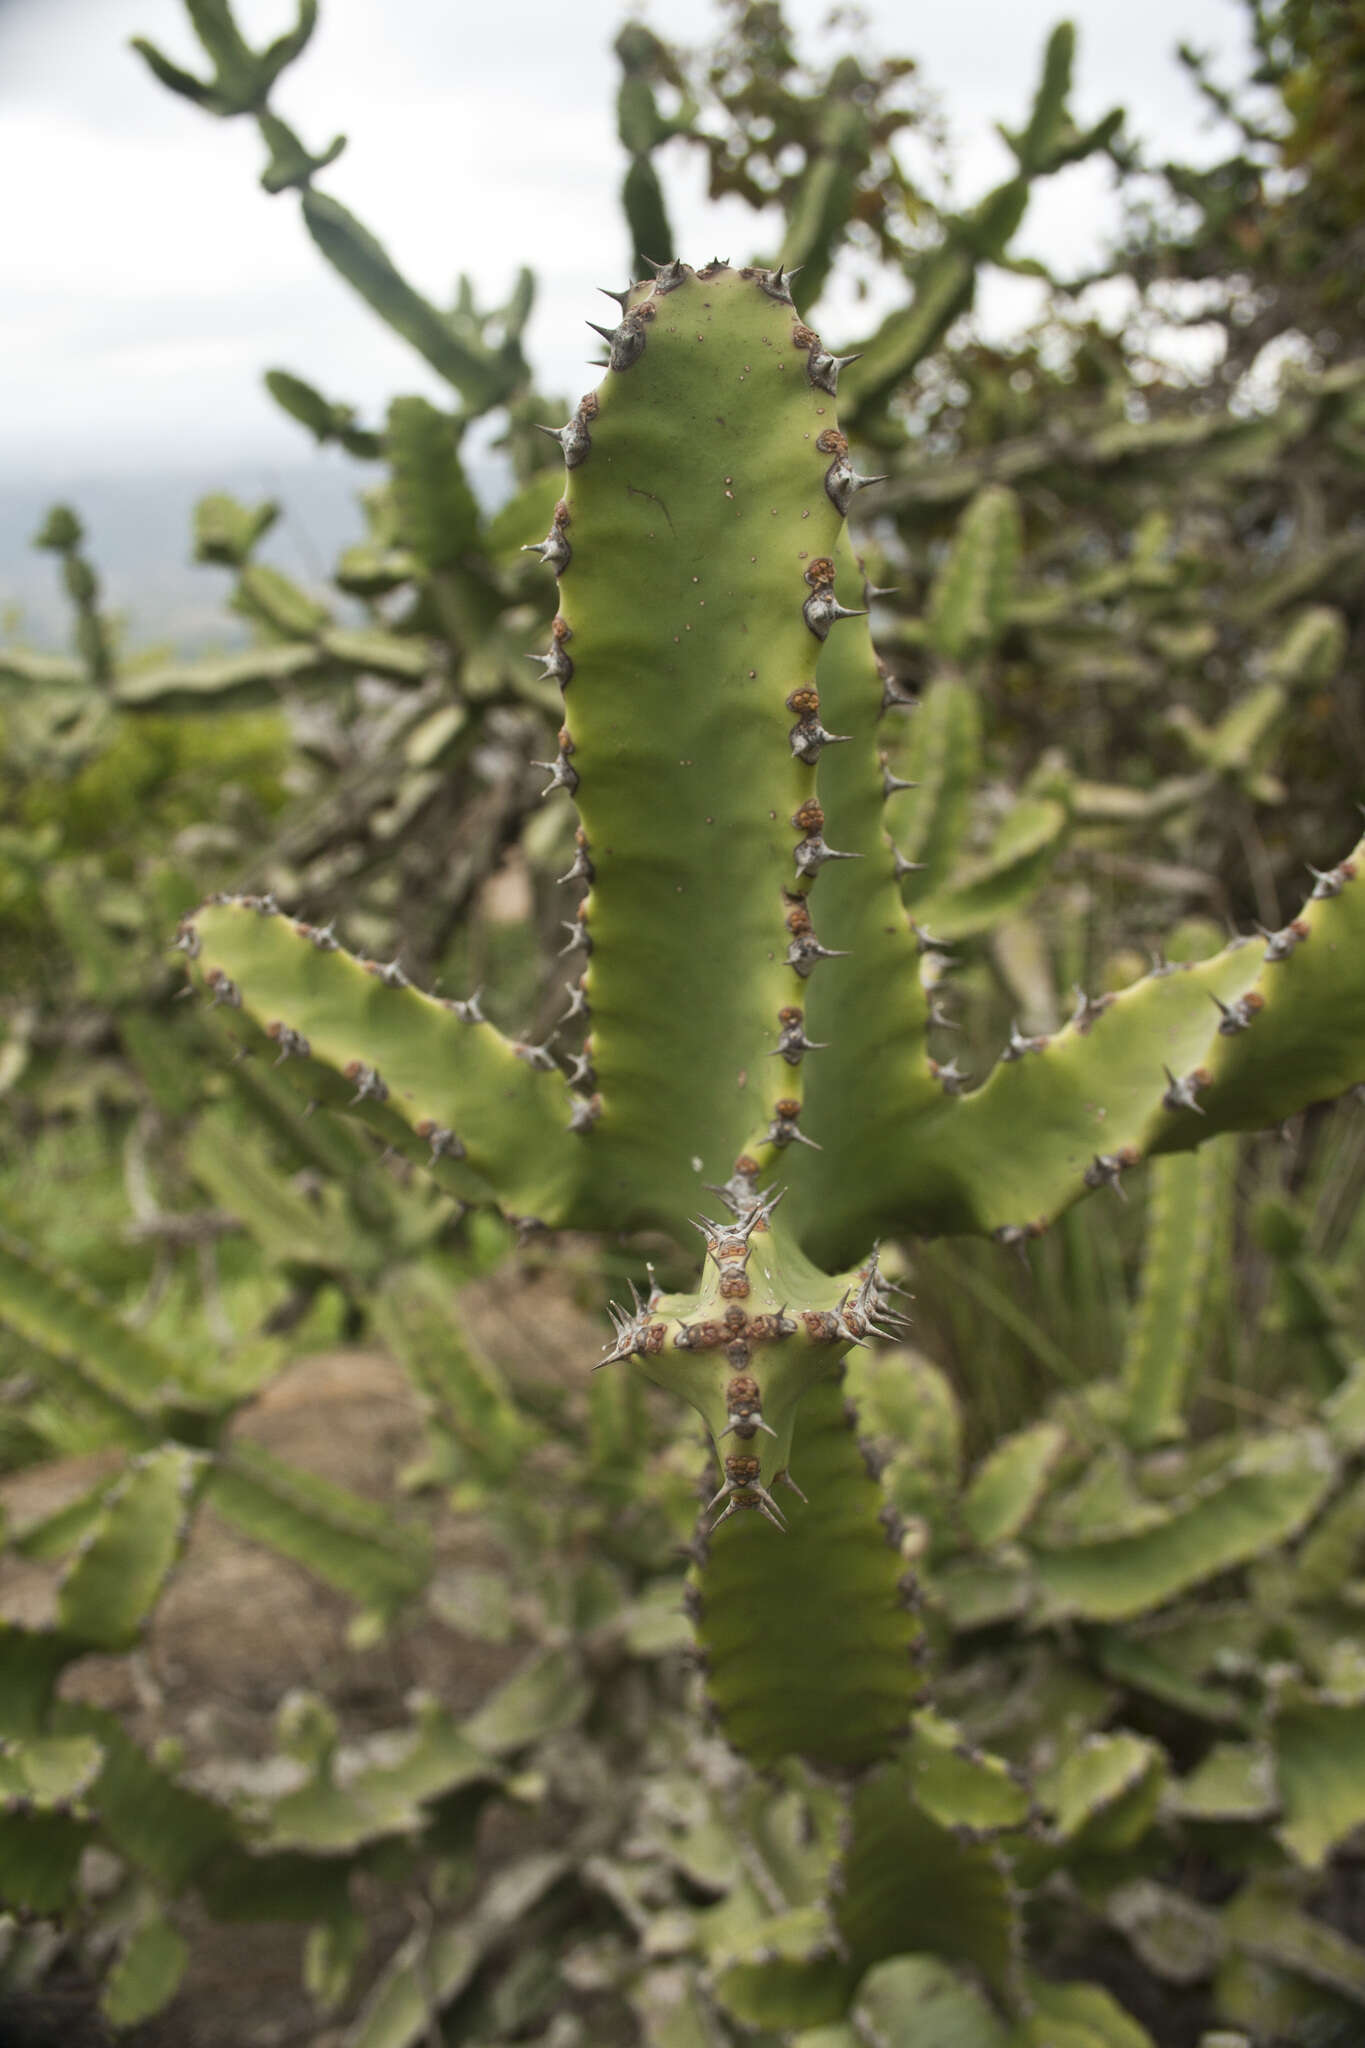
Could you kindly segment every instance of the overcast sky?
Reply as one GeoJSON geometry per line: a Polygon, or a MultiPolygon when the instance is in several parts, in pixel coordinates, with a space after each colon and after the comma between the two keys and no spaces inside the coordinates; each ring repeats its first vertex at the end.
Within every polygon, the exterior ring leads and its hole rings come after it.
{"type": "MultiPolygon", "coordinates": [[[[288,366],[374,418],[394,389],[449,393],[331,272],[304,232],[293,195],[268,198],[256,183],[263,153],[252,122],[217,122],[161,88],[127,44],[139,32],[195,71],[205,66],[179,0],[0,0],[0,190],[7,194],[0,260],[0,475],[63,478],[182,466],[211,482],[214,462],[297,459],[311,444],[261,390],[262,368],[288,366]]],[[[592,287],[625,279],[611,42],[625,11],[620,0],[500,0],[479,9],[460,0],[323,0],[321,27],[276,94],[276,107],[315,149],[341,129],[350,146],[318,183],[353,208],[427,294],[444,301],[464,268],[485,302],[503,298],[521,261],[541,279],[529,349],[545,387],[575,394],[589,383],[586,318],[604,318],[592,287]]],[[[950,119],[964,201],[1002,174],[1008,161],[991,123],[1022,118],[1048,30],[1061,11],[1052,0],[865,0],[875,47],[916,56],[950,119]]],[[[1086,120],[1121,101],[1152,150],[1196,158],[1213,150],[1201,106],[1172,55],[1179,37],[1220,54],[1225,77],[1245,69],[1245,10],[1238,0],[1072,0],[1080,41],[1075,109],[1086,120]]],[[[1083,261],[1112,215],[1104,174],[1084,167],[1050,182],[1036,202],[1021,243],[1065,266],[1083,261]]],[[[763,240],[753,215],[710,207],[687,153],[669,159],[673,213],[686,253],[742,256],[763,240]]],[[[652,0],[644,15],[666,37],[713,33],[717,16],[685,0],[652,0]]],[[[293,0],[238,0],[238,20],[258,43],[290,25],[293,0]]],[[[813,32],[828,12],[827,0],[788,0],[789,19],[813,32]]],[[[1008,284],[988,309],[997,321],[1009,318],[1008,284]]],[[[837,301],[824,317],[827,338],[840,339],[837,301]]]]}

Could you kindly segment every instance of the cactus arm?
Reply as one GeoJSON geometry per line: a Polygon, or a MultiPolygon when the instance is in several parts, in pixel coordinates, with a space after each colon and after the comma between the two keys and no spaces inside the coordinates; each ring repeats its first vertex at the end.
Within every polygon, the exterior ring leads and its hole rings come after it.
{"type": "Polygon", "coordinates": [[[346,148],[346,137],[339,134],[317,154],[311,152],[289,125],[263,108],[257,116],[260,133],[270,153],[268,163],[259,180],[266,192],[273,195],[288,189],[306,189],[314,175],[336,161],[346,148]]]}
{"type": "Polygon", "coordinates": [[[61,556],[64,588],[76,612],[76,648],[85,677],[96,688],[107,693],[114,679],[114,651],[108,623],[100,608],[100,578],[81,549],[85,533],[77,514],[61,504],[53,506],[32,544],[61,556]]]}
{"type": "Polygon", "coordinates": [[[701,1560],[694,1576],[694,1610],[707,1671],[708,1692],[727,1738],[759,1767],[796,1753],[832,1770],[865,1765],[886,1754],[906,1731],[915,1685],[910,1658],[916,1631],[900,1590],[902,1562],[879,1517],[880,1493],[852,1433],[837,1377],[826,1377],[806,1395],[801,1408],[795,1463],[808,1504],[784,1490],[778,1494],[789,1531],[781,1543],[753,1516],[734,1516],[700,1542],[701,1560]]]}
{"type": "Polygon", "coordinates": [[[592,945],[582,982],[590,1029],[586,1143],[605,1224],[660,1221],[678,1230],[697,1205],[698,1179],[724,1180],[742,1147],[763,1168],[792,1135],[776,1104],[800,1101],[800,1066],[777,1057],[785,1010],[801,1011],[808,983],[790,962],[812,885],[818,931],[820,890],[841,862],[801,868],[798,849],[824,857],[816,811],[797,816],[816,790],[813,768],[791,742],[801,718],[791,699],[812,687],[822,642],[848,604],[834,599],[833,548],[842,520],[827,483],[843,462],[831,398],[809,375],[815,345],[776,274],[713,267],[694,273],[674,265],[633,301],[611,345],[619,364],[566,430],[569,476],[551,553],[562,580],[549,668],[565,685],[566,722],[552,782],[572,789],[584,833],[579,873],[591,880],[570,940],[592,945]]]}
{"type": "Polygon", "coordinates": [[[818,304],[838,252],[846,237],[857,194],[859,178],[870,160],[872,144],[868,115],[856,92],[867,83],[855,59],[844,59],[827,82],[815,140],[789,212],[782,247],[782,264],[801,273],[799,299],[804,308],[818,304]]]}
{"type": "Polygon", "coordinates": [[[903,857],[919,871],[905,875],[901,897],[910,906],[946,883],[967,831],[970,794],[980,772],[980,712],[975,695],[964,682],[947,675],[934,682],[921,698],[907,744],[896,751],[895,772],[917,786],[905,794],[895,838],[903,857]]]}
{"type": "Polygon", "coordinates": [[[340,202],[326,194],[308,190],[301,195],[305,227],[322,254],[374,311],[424,357],[464,398],[475,414],[486,411],[506,398],[526,378],[518,349],[514,361],[471,345],[456,332],[453,323],[403,277],[379,241],[340,202]]]}
{"type": "Polygon", "coordinates": [[[355,425],[355,408],[342,402],[329,400],[313,386],[290,372],[277,368],[265,372],[263,380],[270,395],[283,410],[307,429],[319,446],[335,441],[358,459],[375,460],[384,452],[380,435],[355,425]]]}
{"type": "Polygon", "coordinates": [[[248,1030],[251,1049],[277,1053],[295,1087],[337,1106],[355,1110],[398,1149],[432,1166],[435,1178],[452,1193],[473,1201],[496,1200],[511,1212],[559,1225],[572,1215],[579,1157],[567,1127],[567,1097],[561,1075],[542,1070],[471,1009],[418,992],[397,969],[362,963],[338,948],[328,934],[292,924],[261,898],[205,904],[182,928],[180,941],[198,985],[248,1030]]]}
{"type": "Polygon", "coordinates": [[[1071,819],[1066,805],[1056,797],[1040,794],[1022,797],[1009,811],[986,854],[964,863],[941,888],[913,898],[914,917],[920,926],[948,944],[989,931],[1011,912],[1020,909],[1043,882],[1067,837],[1071,819]]]}
{"type": "Polygon", "coordinates": [[[178,1396],[174,1361],[147,1337],[124,1324],[94,1292],[38,1255],[0,1219],[0,1330],[8,1331],[28,1347],[54,1377],[57,1389],[95,1407],[112,1439],[144,1450],[159,1441],[165,1427],[165,1404],[178,1396]]]}
{"type": "Polygon", "coordinates": [[[631,276],[640,275],[651,262],[662,264],[673,259],[675,248],[662,188],[652,158],[654,151],[673,137],[688,132],[699,112],[668,49],[642,21],[627,21],[613,47],[623,70],[617,98],[618,138],[631,159],[621,194],[632,246],[631,276]],[[666,120],[658,106],[653,88],[657,80],[682,89],[682,103],[676,116],[666,120]]]}
{"type": "Polygon", "coordinates": [[[1364,844],[1317,885],[1300,918],[1264,943],[1241,941],[1200,964],[1159,971],[1113,996],[1085,1004],[1055,1038],[1010,1051],[979,1090],[945,1105],[916,1132],[902,1131],[901,1190],[875,1228],[901,1227],[990,1233],[1011,1241],[1044,1225],[1089,1187],[1117,1182],[1123,1169],[1147,1153],[1184,1150],[1221,1131],[1260,1129],[1365,1081],[1365,853],[1364,844]]]}
{"type": "Polygon", "coordinates": [[[186,0],[187,10],[198,38],[213,67],[214,77],[206,82],[176,66],[145,38],[132,38],[132,44],[163,85],[223,118],[262,110],[279,73],[304,50],[316,26],[317,0],[300,0],[295,26],[258,52],[252,49],[238,30],[228,0],[186,0]]]}
{"type": "Polygon", "coordinates": [[[1226,1146],[1210,1146],[1194,1154],[1165,1156],[1154,1162],[1149,1182],[1147,1248],[1139,1300],[1129,1324],[1122,1369],[1125,1437],[1136,1447],[1143,1448],[1183,1435],[1183,1400],[1198,1359],[1204,1319],[1200,1312],[1210,1289],[1212,1264],[1230,1225],[1232,1159],[1226,1146]]]}
{"type": "MultiPolygon", "coordinates": [[[[829,1047],[804,1061],[804,1126],[823,1150],[795,1161],[785,1213],[809,1251],[820,1257],[831,1242],[831,1190],[891,1185],[900,1171],[902,1134],[939,1106],[940,1094],[925,1057],[930,1006],[920,978],[918,947],[902,906],[891,841],[901,830],[909,792],[885,797],[876,739],[905,714],[893,701],[884,711],[884,683],[867,633],[851,630],[830,635],[817,667],[821,722],[849,743],[825,747],[818,760],[818,788],[833,843],[862,854],[861,861],[831,865],[821,877],[813,908],[819,940],[847,957],[822,965],[807,982],[806,1029],[811,1039],[829,1047]]],[[[846,538],[836,552],[840,586],[853,585],[857,570],[846,538]]],[[[871,1229],[859,1240],[842,1233],[832,1259],[857,1257],[876,1232],[871,1229]]]]}

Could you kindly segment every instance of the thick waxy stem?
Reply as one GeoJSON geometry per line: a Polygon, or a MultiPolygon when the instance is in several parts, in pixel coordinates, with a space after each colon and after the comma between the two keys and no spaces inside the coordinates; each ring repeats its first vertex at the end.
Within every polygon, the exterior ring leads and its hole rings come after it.
{"type": "Polygon", "coordinates": [[[832,552],[842,519],[831,482],[847,464],[831,397],[810,380],[810,352],[779,274],[669,266],[632,295],[611,341],[612,373],[566,431],[565,533],[573,554],[562,574],[555,644],[567,652],[565,745],[594,878],[582,907],[594,1085],[602,1108],[589,1133],[596,1223],[676,1221],[696,1207],[698,1178],[722,1180],[742,1149],[767,1166],[777,1151],[802,1141],[800,1061],[817,1034],[803,1030],[808,979],[825,968],[815,906],[847,847],[827,826],[815,793],[816,762],[827,739],[814,713],[816,661],[851,606],[836,598],[832,552]]]}
{"type": "Polygon", "coordinates": [[[292,922],[267,898],[229,898],[208,903],[182,924],[178,941],[211,1003],[222,1010],[245,1049],[280,1064],[303,1096],[358,1115],[401,1151],[428,1165],[442,1185],[467,1200],[496,1202],[510,1213],[554,1224],[566,1219],[578,1160],[566,1125],[567,1091],[559,1074],[545,1070],[483,1019],[476,997],[464,1002],[430,996],[410,986],[397,963],[361,962],[340,948],[330,930],[292,922]]]}
{"type": "MultiPolygon", "coordinates": [[[[1142,1157],[1272,1121],[1365,1080],[1365,849],[1316,876],[1311,902],[1281,931],[1090,1001],[1051,1040],[1013,1035],[984,1086],[928,1056],[928,909],[944,905],[963,933],[981,929],[1066,825],[1023,803],[978,871],[959,867],[978,738],[967,677],[1001,633],[1016,541],[1013,500],[988,491],[969,510],[935,596],[929,639],[943,671],[926,694],[904,776],[885,757],[912,701],[879,666],[855,603],[863,583],[842,520],[862,480],[833,414],[839,366],[795,313],[784,273],[667,263],[624,295],[603,385],[550,432],[564,453],[565,489],[537,551],[560,585],[544,666],[565,704],[545,795],[576,806],[563,1027],[585,1030],[577,1053],[505,1040],[478,1010],[414,990],[398,966],[352,960],[329,933],[291,924],[269,899],[219,899],[185,922],[179,940],[197,980],[249,1049],[272,1056],[308,1096],[359,1115],[461,1197],[554,1225],[617,1231],[656,1225],[684,1242],[712,1184],[730,1216],[701,1223],[707,1249],[700,1291],[621,1308],[605,1363],[643,1372],[696,1407],[714,1446],[695,1589],[716,1707],[733,1742],[765,1760],[795,1752],[832,1766],[870,1761],[896,1741],[911,1700],[898,1550],[841,1413],[839,1358],[894,1322],[869,1244],[888,1231],[973,1231],[1020,1244],[1086,1191],[1115,1188],[1142,1157]]],[[[438,577],[459,569],[449,527],[469,514],[438,419],[420,407],[391,421],[403,457],[409,539],[438,577]]]]}

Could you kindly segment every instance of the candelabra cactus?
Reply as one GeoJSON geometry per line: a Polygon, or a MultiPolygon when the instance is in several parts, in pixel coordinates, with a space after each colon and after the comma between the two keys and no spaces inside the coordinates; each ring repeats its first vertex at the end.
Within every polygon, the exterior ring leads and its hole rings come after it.
{"type": "MultiPolygon", "coordinates": [[[[560,601],[543,667],[562,687],[566,713],[545,794],[578,807],[564,1029],[585,1031],[572,1054],[503,1037],[477,1003],[419,992],[398,967],[350,957],[329,931],[291,922],[269,898],[214,899],[184,921],[179,938],[199,985],[308,1097],[354,1112],[454,1194],[554,1228],[662,1231],[683,1242],[700,1218],[707,1262],[698,1292],[635,1298],[603,1363],[640,1370],[699,1409],[718,1454],[694,1593],[726,1732],[759,1759],[794,1752],[847,1765],[886,1755],[908,1714],[913,1620],[897,1593],[901,1563],[836,1393],[840,1357],[894,1319],[873,1243],[889,1233],[975,1232],[1021,1246],[1086,1189],[1113,1186],[1147,1154],[1184,1150],[1216,1132],[1256,1128],[1365,1080],[1365,847],[1320,874],[1301,914],[1282,930],[1091,1000],[1051,1039],[1013,1037],[980,1088],[928,1056],[932,1014],[923,957],[936,943],[902,898],[916,884],[896,837],[917,841],[915,792],[879,763],[878,725],[914,707],[874,655],[846,515],[863,486],[835,414],[840,363],[796,314],[783,272],[670,262],[620,296],[604,381],[559,429],[567,483],[539,552],[559,580],[560,601]]],[[[941,606],[979,606],[992,571],[964,558],[941,606]]],[[[971,642],[971,623],[936,618],[942,647],[971,642]]]]}

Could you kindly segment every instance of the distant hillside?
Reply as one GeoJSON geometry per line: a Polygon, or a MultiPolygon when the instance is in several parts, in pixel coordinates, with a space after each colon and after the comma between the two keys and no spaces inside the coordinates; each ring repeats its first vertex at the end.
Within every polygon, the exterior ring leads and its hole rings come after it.
{"type": "MultiPolygon", "coordinates": [[[[364,522],[357,496],[382,478],[383,469],[321,450],[315,459],[290,467],[263,464],[203,471],[152,470],[129,476],[0,477],[0,643],[17,638],[41,648],[67,648],[72,616],[62,594],[57,560],[30,545],[47,507],[58,500],[72,505],[86,526],[90,556],[102,576],[105,607],[127,620],[128,644],[169,643],[181,653],[245,640],[246,628],[224,607],[232,577],[226,569],[192,563],[192,508],[199,496],[221,490],[252,504],[271,497],[282,505],[282,515],[259,554],[311,590],[322,592],[339,549],[363,536],[364,522]]],[[[497,467],[472,462],[471,479],[485,503],[496,502],[506,489],[497,467]]]]}

